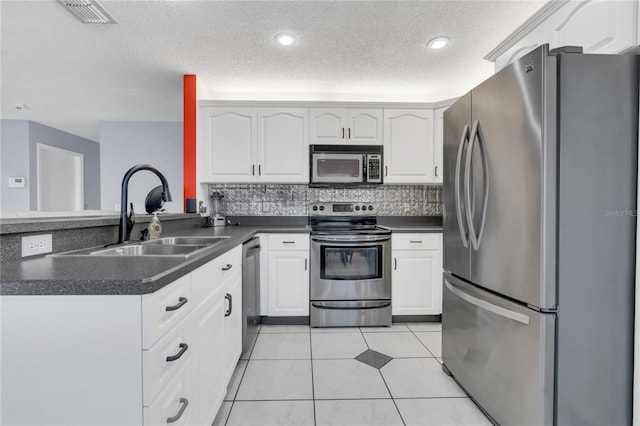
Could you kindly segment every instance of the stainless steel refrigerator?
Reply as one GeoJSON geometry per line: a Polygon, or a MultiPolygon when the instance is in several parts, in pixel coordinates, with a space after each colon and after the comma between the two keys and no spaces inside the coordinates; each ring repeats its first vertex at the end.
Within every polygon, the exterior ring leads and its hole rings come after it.
{"type": "Polygon", "coordinates": [[[587,55],[572,47],[550,51],[545,44],[502,70],[461,98],[444,113],[444,179],[443,338],[443,367],[494,421],[503,425],[613,425],[632,424],[633,333],[638,140],[639,60],[638,55],[587,55]]]}

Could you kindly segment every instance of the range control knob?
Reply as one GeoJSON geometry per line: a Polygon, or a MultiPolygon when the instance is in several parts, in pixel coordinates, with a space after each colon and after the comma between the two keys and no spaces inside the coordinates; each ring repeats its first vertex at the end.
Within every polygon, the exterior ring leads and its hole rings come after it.
{"type": "Polygon", "coordinates": [[[319,207],[320,211],[324,211],[325,209],[326,208],[322,205],[319,207]]]}
{"type": "Polygon", "coordinates": [[[363,205],[362,208],[363,212],[364,211],[367,209],[366,205],[363,205]]]}
{"type": "Polygon", "coordinates": [[[356,205],[355,208],[356,211],[359,211],[360,210],[360,206],[356,205]]]}
{"type": "Polygon", "coordinates": [[[368,209],[371,210],[373,210],[373,206],[371,205],[369,205],[368,209]]]}
{"type": "Polygon", "coordinates": [[[313,210],[316,211],[318,210],[318,206],[313,206],[313,210]]]}

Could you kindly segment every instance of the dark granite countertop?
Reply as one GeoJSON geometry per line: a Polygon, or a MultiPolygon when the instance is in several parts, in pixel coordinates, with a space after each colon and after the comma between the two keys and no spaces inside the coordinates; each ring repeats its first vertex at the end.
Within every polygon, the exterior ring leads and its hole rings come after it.
{"type": "Polygon", "coordinates": [[[268,225],[264,226],[231,226],[215,228],[204,228],[188,233],[192,236],[229,236],[231,237],[190,258],[141,256],[129,257],[65,256],[56,255],[21,261],[3,263],[1,267],[0,284],[0,295],[140,295],[154,292],[251,238],[260,232],[271,233],[308,233],[307,225],[281,226],[268,225]]]}
{"type": "MultiPolygon", "coordinates": [[[[8,262],[1,264],[0,287],[0,295],[140,295],[154,292],[260,233],[308,233],[310,229],[304,224],[307,218],[261,217],[232,217],[230,222],[239,225],[213,228],[203,227],[189,231],[189,236],[227,236],[231,237],[190,258],[141,256],[130,257],[61,256],[57,255],[43,257],[35,259],[8,262]]],[[[442,217],[378,217],[378,224],[396,232],[442,232],[442,217]]],[[[163,234],[164,237],[177,235],[163,234]]]]}

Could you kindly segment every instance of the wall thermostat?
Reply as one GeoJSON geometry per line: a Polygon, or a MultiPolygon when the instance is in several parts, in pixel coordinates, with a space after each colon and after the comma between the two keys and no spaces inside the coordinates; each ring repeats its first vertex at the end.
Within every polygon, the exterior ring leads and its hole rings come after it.
{"type": "Polygon", "coordinates": [[[8,186],[11,188],[25,188],[26,184],[26,178],[24,177],[9,177],[9,182],[8,186]]]}

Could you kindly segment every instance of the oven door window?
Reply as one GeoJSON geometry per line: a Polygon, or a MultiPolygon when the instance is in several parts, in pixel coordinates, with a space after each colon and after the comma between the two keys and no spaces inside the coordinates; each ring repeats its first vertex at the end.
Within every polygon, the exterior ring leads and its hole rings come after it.
{"type": "Polygon", "coordinates": [[[354,246],[338,246],[322,245],[321,250],[320,273],[321,279],[330,280],[361,280],[380,279],[383,277],[382,264],[382,245],[378,245],[362,247],[354,246]]]}

